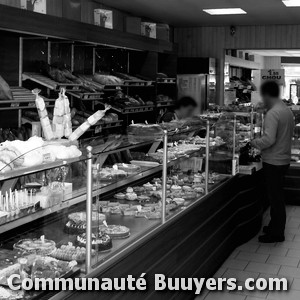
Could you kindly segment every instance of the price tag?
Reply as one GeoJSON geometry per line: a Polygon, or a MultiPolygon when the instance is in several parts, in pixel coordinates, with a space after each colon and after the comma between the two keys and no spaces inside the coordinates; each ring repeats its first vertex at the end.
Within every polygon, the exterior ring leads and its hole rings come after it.
{"type": "Polygon", "coordinates": [[[137,207],[138,212],[141,212],[142,208],[141,204],[140,206],[139,204],[137,207]]]}

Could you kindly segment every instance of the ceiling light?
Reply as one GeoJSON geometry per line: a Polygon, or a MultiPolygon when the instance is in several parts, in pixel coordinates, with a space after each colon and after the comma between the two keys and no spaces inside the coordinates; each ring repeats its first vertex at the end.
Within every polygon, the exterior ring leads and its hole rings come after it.
{"type": "Polygon", "coordinates": [[[224,8],[222,9],[203,9],[203,11],[211,15],[226,15],[243,14],[247,14],[247,12],[240,8],[224,8]]]}
{"type": "Polygon", "coordinates": [[[300,0],[282,0],[283,4],[287,6],[288,7],[300,7],[300,0]]]}
{"type": "Polygon", "coordinates": [[[284,52],[291,54],[299,54],[300,52],[300,50],[287,50],[284,52]]]}

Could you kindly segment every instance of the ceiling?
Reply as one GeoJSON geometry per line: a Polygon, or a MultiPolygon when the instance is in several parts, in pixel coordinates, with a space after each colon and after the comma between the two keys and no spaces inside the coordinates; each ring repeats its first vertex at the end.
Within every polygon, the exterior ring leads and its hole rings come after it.
{"type": "Polygon", "coordinates": [[[245,52],[250,52],[248,53],[264,56],[269,56],[273,57],[277,56],[282,57],[300,57],[300,50],[296,50],[294,49],[292,50],[245,50],[245,52]]]}
{"type": "Polygon", "coordinates": [[[293,7],[288,8],[283,4],[281,0],[94,0],[96,2],[128,12],[134,15],[152,19],[156,21],[169,24],[180,27],[206,26],[227,25],[251,25],[274,24],[299,24],[300,7],[293,7]],[[212,16],[205,13],[201,10],[213,8],[243,8],[247,13],[246,15],[212,16]]]}

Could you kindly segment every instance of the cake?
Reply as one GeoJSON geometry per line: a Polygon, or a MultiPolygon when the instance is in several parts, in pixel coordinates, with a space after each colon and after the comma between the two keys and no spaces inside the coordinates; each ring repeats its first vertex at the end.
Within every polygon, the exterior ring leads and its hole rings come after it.
{"type": "MultiPolygon", "coordinates": [[[[65,226],[65,232],[69,234],[77,234],[84,233],[86,230],[86,212],[75,212],[77,213],[73,213],[68,216],[68,221],[65,226]]],[[[95,227],[99,226],[105,219],[106,221],[106,216],[103,214],[96,212],[92,212],[92,226],[95,227]]]]}
{"type": "MultiPolygon", "coordinates": [[[[99,232],[99,234],[97,238],[96,235],[92,233],[92,248],[99,251],[99,252],[108,251],[112,248],[112,241],[110,236],[102,232],[99,232]]],[[[77,243],[79,247],[86,247],[86,233],[84,233],[82,234],[77,236],[77,243]]]]}
{"type": "Polygon", "coordinates": [[[46,238],[42,235],[40,239],[24,239],[19,241],[18,243],[14,244],[14,249],[20,250],[26,253],[34,253],[40,255],[47,255],[53,251],[55,249],[56,245],[54,241],[45,239],[46,238]]]}
{"type": "Polygon", "coordinates": [[[118,163],[114,165],[114,168],[118,168],[116,169],[124,172],[125,172],[130,175],[137,173],[142,169],[138,166],[132,164],[118,163]]]}
{"type": "Polygon", "coordinates": [[[108,235],[113,239],[117,239],[126,238],[130,236],[130,229],[124,226],[118,225],[112,225],[104,226],[106,225],[101,225],[99,228],[100,231],[108,235]]]}

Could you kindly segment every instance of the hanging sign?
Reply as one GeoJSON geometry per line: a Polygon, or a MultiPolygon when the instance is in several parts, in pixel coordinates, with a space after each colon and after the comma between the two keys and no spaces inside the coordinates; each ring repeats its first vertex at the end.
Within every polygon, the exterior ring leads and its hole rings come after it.
{"type": "Polygon", "coordinates": [[[283,85],[284,85],[285,81],[285,70],[283,69],[265,69],[261,70],[261,79],[262,81],[273,80],[278,82],[278,84],[283,85]]]}

